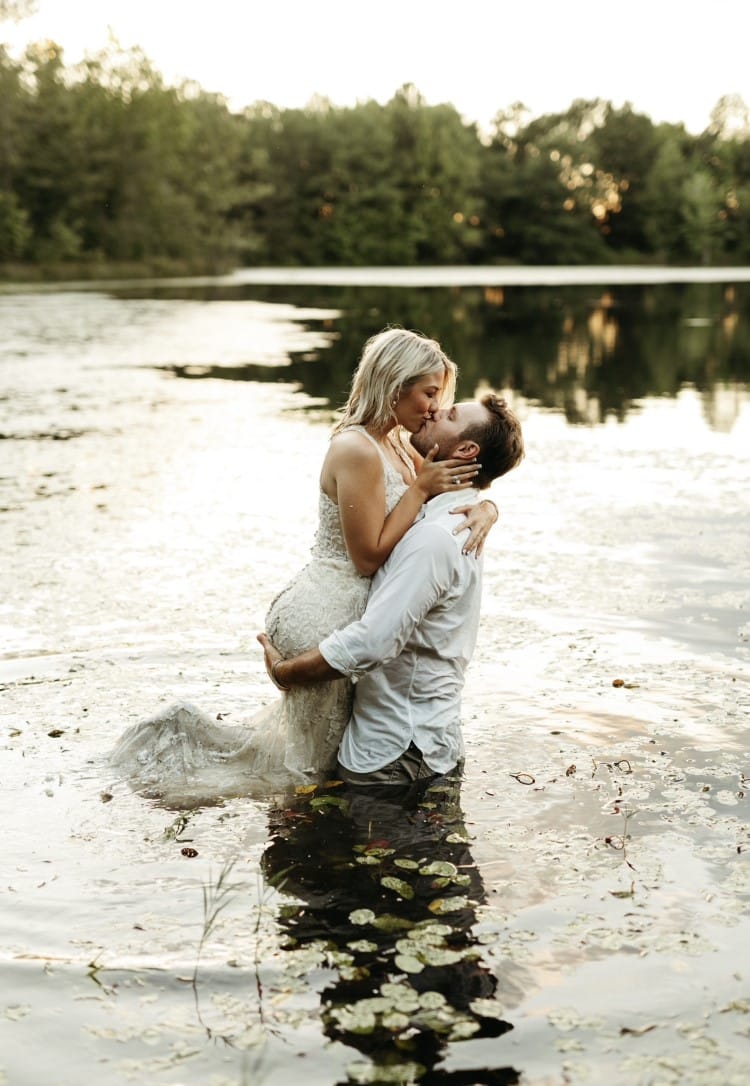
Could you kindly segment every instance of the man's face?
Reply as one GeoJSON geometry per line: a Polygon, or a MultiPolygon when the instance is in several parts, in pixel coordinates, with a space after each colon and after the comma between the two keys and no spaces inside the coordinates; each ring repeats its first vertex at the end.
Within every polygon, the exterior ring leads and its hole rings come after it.
{"type": "Polygon", "coordinates": [[[476,401],[464,401],[447,408],[436,411],[431,419],[426,420],[419,430],[411,435],[411,444],[424,457],[437,443],[439,447],[436,460],[450,459],[460,442],[462,433],[469,427],[486,422],[488,413],[486,408],[476,401]]]}

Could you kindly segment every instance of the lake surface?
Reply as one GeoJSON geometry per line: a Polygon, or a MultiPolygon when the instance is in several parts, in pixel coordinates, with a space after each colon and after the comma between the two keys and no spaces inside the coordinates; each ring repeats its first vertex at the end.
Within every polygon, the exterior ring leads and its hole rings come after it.
{"type": "Polygon", "coordinates": [[[0,1083],[282,1084],[304,1077],[318,1086],[360,1082],[579,1084],[745,1083],[750,1069],[750,865],[748,718],[750,659],[750,294],[747,271],[683,270],[678,283],[627,270],[358,271],[349,273],[243,272],[217,279],[0,289],[0,773],[0,811],[8,831],[0,891],[0,1083]],[[335,406],[342,402],[364,338],[391,322],[438,337],[460,366],[462,398],[489,386],[502,390],[522,417],[528,457],[491,492],[503,511],[487,547],[482,628],[465,696],[466,774],[460,788],[420,798],[406,820],[391,810],[345,808],[333,788],[264,804],[243,797],[189,810],[167,809],[113,780],[106,757],[121,729],[181,697],[239,723],[272,697],[255,640],[269,600],[306,559],[315,525],[317,475],[335,406]]]}

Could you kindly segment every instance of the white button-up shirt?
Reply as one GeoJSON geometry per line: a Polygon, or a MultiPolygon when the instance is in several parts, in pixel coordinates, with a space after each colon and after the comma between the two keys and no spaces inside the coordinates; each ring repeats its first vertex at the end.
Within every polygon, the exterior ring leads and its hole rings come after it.
{"type": "Polygon", "coordinates": [[[466,534],[452,535],[458,519],[448,511],[456,505],[456,494],[446,493],[433,498],[423,507],[422,514],[394,549],[385,564],[375,573],[364,617],[327,637],[318,648],[329,664],[356,682],[353,713],[340,744],[339,761],[352,772],[365,773],[381,768],[402,755],[413,740],[430,769],[439,774],[451,770],[463,754],[460,713],[465,671],[475,646],[480,610],[482,559],[461,553],[466,534]]]}

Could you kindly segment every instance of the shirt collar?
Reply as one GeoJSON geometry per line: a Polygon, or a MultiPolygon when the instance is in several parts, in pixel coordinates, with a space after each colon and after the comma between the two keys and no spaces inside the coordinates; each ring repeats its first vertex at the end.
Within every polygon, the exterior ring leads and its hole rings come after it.
{"type": "Polygon", "coordinates": [[[467,490],[463,490],[457,493],[451,492],[446,492],[431,498],[422,506],[421,515],[436,515],[441,512],[466,504],[474,504],[480,499],[480,491],[473,487],[467,490]]]}

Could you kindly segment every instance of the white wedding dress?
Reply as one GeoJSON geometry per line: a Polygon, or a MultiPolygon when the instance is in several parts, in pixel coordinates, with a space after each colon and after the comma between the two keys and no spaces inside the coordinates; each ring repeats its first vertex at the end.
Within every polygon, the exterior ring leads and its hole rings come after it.
{"type": "MultiPolygon", "coordinates": [[[[259,711],[244,725],[226,726],[186,701],[172,704],[164,711],[125,730],[111,755],[110,764],[134,789],[171,805],[214,802],[229,796],[273,794],[295,783],[307,783],[334,769],[339,741],[351,713],[352,684],[343,679],[293,689],[259,711]]],[[[319,498],[319,522],[309,563],[273,600],[266,616],[266,633],[284,658],[292,657],[317,646],[326,636],[360,617],[365,608],[371,579],[359,573],[346,552],[337,505],[321,490],[319,498]]],[[[377,444],[362,427],[351,427],[365,434],[378,449],[383,463],[387,514],[396,504],[408,486],[399,473],[390,465],[377,444]]]]}

